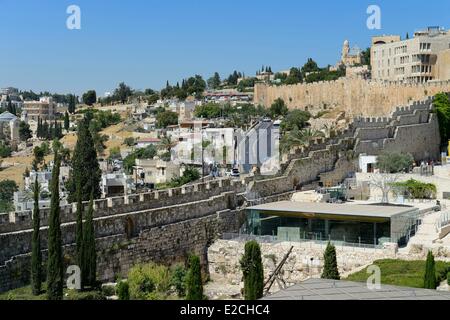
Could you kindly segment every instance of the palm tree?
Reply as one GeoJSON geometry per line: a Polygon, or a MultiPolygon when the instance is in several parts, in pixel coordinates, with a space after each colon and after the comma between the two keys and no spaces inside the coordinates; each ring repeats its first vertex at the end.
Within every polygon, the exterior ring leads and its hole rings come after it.
{"type": "Polygon", "coordinates": [[[281,152],[284,154],[288,153],[292,149],[296,147],[308,147],[311,141],[316,138],[325,136],[323,132],[317,130],[309,129],[299,130],[298,128],[294,128],[294,129],[288,132],[281,138],[280,145],[281,152]]]}
{"type": "Polygon", "coordinates": [[[165,135],[161,140],[159,145],[159,149],[162,150],[166,151],[166,152],[170,153],[172,148],[176,145],[175,141],[172,140],[170,136],[165,135]]]}

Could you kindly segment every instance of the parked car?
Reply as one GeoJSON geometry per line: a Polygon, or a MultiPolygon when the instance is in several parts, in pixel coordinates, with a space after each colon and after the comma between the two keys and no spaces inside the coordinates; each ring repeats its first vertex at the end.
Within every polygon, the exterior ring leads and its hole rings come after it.
{"type": "Polygon", "coordinates": [[[233,177],[239,177],[240,175],[240,173],[238,169],[237,168],[233,168],[235,169],[232,169],[230,176],[233,177]]]}

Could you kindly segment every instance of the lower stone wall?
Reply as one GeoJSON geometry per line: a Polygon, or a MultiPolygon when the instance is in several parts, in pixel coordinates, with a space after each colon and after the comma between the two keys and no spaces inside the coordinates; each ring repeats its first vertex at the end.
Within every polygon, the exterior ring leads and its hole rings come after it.
{"type": "MultiPolygon", "coordinates": [[[[320,277],[323,266],[323,256],[326,245],[315,244],[311,242],[295,243],[284,242],[282,243],[261,243],[262,258],[263,262],[265,281],[270,275],[281,261],[292,245],[293,250],[281,271],[281,278],[285,281],[288,286],[292,285],[311,277],[320,277]]],[[[226,285],[236,286],[243,285],[242,280],[242,273],[239,262],[244,253],[245,242],[220,240],[214,243],[208,250],[209,272],[211,281],[226,285]]],[[[350,247],[336,246],[337,261],[340,274],[344,275],[349,273],[360,267],[371,264],[376,260],[390,258],[397,258],[397,248],[396,244],[391,244],[382,249],[373,249],[350,247]]],[[[275,281],[272,292],[279,289],[275,281]]]]}
{"type": "MultiPolygon", "coordinates": [[[[131,267],[139,263],[143,263],[152,261],[169,265],[178,262],[184,263],[189,254],[193,253],[200,256],[205,271],[207,271],[207,247],[211,244],[225,232],[237,232],[242,218],[239,217],[243,214],[238,210],[225,210],[197,218],[191,219],[180,222],[152,228],[141,231],[136,237],[130,239],[124,234],[96,239],[97,259],[97,269],[98,279],[103,282],[116,280],[118,276],[125,277],[131,267]]],[[[30,276],[31,255],[28,253],[14,257],[0,266],[0,292],[2,292],[29,284],[30,276]]],[[[63,247],[65,269],[70,265],[75,263],[75,247],[72,243],[63,247]]],[[[43,264],[46,265],[47,250],[43,250],[43,264]]]]}

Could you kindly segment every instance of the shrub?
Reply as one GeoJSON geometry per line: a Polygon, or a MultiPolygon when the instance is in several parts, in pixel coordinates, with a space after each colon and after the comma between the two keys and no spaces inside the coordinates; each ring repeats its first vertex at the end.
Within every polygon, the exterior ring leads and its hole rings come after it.
{"type": "Polygon", "coordinates": [[[116,293],[116,287],[113,285],[103,285],[101,288],[104,295],[108,297],[109,296],[114,296],[116,293]]]}
{"type": "Polygon", "coordinates": [[[186,280],[186,276],[187,272],[185,268],[181,265],[176,265],[173,269],[172,273],[171,284],[175,289],[179,297],[181,297],[185,296],[186,290],[186,284],[185,286],[186,280]]]}
{"type": "Polygon", "coordinates": [[[436,185],[429,183],[425,183],[412,179],[405,182],[394,183],[393,186],[399,191],[415,199],[435,199],[437,191],[436,185]]]}
{"type": "Polygon", "coordinates": [[[150,264],[137,265],[130,270],[128,276],[128,280],[130,295],[130,299],[155,300],[164,299],[170,287],[170,281],[171,279],[169,269],[164,266],[157,265],[153,263],[148,263],[150,264]]]}
{"type": "Polygon", "coordinates": [[[65,299],[70,300],[106,300],[106,296],[100,291],[85,291],[69,290],[65,299]]]}
{"type": "Polygon", "coordinates": [[[124,281],[120,281],[117,285],[117,291],[118,299],[121,300],[128,300],[130,299],[129,286],[128,282],[124,281]]]}

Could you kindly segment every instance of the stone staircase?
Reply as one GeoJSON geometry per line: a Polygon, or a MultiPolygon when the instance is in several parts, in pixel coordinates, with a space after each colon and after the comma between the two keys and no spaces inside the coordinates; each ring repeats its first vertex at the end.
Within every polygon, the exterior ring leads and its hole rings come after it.
{"type": "Polygon", "coordinates": [[[411,237],[406,247],[398,250],[405,251],[405,253],[410,252],[410,250],[419,247],[431,247],[435,242],[435,241],[439,239],[439,234],[436,228],[436,224],[439,219],[441,215],[441,212],[433,212],[424,216],[422,222],[417,231],[415,235],[411,237]]]}

